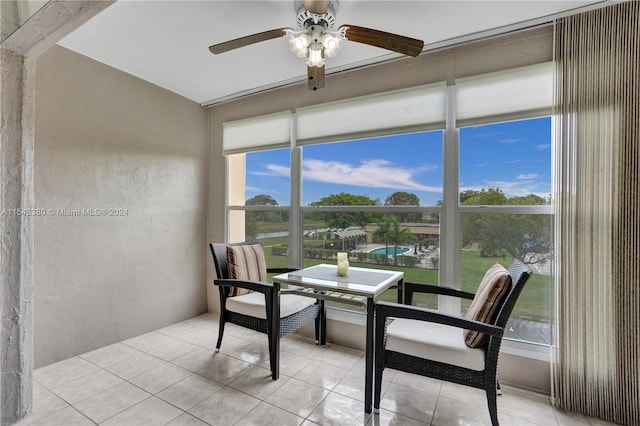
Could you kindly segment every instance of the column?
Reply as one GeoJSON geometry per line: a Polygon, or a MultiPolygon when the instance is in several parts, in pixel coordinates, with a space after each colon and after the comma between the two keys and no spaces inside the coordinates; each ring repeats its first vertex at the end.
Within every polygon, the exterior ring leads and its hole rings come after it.
{"type": "Polygon", "coordinates": [[[31,411],[32,397],[33,347],[33,278],[32,274],[33,258],[33,219],[24,212],[33,207],[33,117],[25,117],[24,113],[31,114],[32,105],[23,110],[25,95],[23,82],[26,76],[24,58],[2,48],[0,54],[0,243],[0,312],[2,320],[0,339],[1,370],[0,391],[2,424],[15,422],[31,411]]]}

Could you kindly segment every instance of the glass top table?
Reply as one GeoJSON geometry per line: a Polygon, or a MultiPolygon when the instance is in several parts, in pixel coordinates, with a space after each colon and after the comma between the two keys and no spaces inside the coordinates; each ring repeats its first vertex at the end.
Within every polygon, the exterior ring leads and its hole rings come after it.
{"type": "Polygon", "coordinates": [[[365,413],[370,414],[372,410],[373,380],[374,368],[374,310],[375,300],[388,289],[395,284],[401,285],[404,278],[404,272],[369,268],[351,267],[347,276],[338,276],[336,265],[320,264],[314,266],[274,276],[272,279],[274,283],[300,287],[313,291],[312,297],[352,304],[366,304],[366,341],[365,358],[366,362],[365,381],[365,413]]]}
{"type": "Polygon", "coordinates": [[[320,264],[314,266],[278,275],[273,277],[274,281],[284,284],[288,284],[313,289],[354,295],[375,299],[393,285],[403,278],[403,272],[355,267],[350,267],[348,276],[338,276],[336,265],[320,264]]]}

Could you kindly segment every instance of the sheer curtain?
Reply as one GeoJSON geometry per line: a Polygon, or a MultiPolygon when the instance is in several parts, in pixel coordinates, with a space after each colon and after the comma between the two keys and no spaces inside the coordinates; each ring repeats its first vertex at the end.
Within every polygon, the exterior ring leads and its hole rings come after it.
{"type": "Polygon", "coordinates": [[[557,328],[554,369],[554,399],[559,407],[624,424],[640,424],[640,62],[640,2],[621,3],[593,11],[561,19],[557,22],[555,35],[557,148],[556,163],[556,230],[557,328]]]}

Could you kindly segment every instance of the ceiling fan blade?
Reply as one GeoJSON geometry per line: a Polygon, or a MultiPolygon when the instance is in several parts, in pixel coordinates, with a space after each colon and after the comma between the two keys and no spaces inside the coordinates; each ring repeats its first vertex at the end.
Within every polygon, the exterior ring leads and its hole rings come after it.
{"type": "Polygon", "coordinates": [[[324,87],[325,85],[325,67],[324,66],[320,67],[308,67],[308,86],[309,90],[315,91],[324,87]]]}
{"type": "Polygon", "coordinates": [[[326,13],[327,11],[327,0],[304,0],[304,6],[305,10],[307,10],[312,13],[321,14],[319,15],[326,13]]]}
{"type": "Polygon", "coordinates": [[[347,40],[357,42],[382,48],[414,57],[420,54],[424,45],[424,41],[391,33],[352,25],[341,25],[340,28],[347,28],[346,33],[347,40]]]}
{"type": "Polygon", "coordinates": [[[243,37],[209,46],[209,50],[214,54],[218,54],[249,45],[260,42],[284,36],[289,28],[283,28],[281,29],[275,29],[243,37]]]}

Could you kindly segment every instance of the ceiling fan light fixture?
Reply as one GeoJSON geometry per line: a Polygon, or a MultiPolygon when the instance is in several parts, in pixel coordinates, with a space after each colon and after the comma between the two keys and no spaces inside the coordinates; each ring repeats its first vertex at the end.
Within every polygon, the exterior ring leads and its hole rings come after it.
{"type": "Polygon", "coordinates": [[[290,37],[289,42],[289,47],[292,53],[294,53],[297,57],[302,58],[307,57],[308,47],[310,45],[311,41],[310,37],[306,33],[302,33],[294,37],[290,37]]]}
{"type": "Polygon", "coordinates": [[[339,53],[342,48],[342,39],[334,35],[329,33],[325,33],[322,37],[321,42],[324,49],[324,57],[335,57],[339,53]]]}
{"type": "Polygon", "coordinates": [[[314,43],[308,47],[308,55],[306,63],[308,67],[315,67],[322,68],[325,64],[322,45],[318,43],[314,43]]]}

